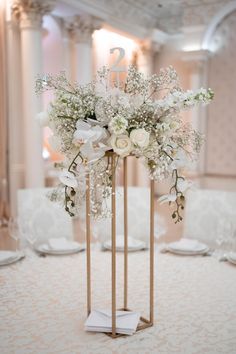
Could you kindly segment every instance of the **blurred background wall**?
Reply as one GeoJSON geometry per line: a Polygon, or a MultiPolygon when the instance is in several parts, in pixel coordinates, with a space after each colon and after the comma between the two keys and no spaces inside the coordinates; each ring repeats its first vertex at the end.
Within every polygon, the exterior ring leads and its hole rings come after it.
{"type": "MultiPolygon", "coordinates": [[[[236,1],[218,0],[168,0],[162,1],[126,0],[62,0],[0,0],[1,35],[0,39],[1,51],[1,108],[0,112],[1,140],[1,205],[10,204],[12,213],[16,213],[16,193],[19,188],[39,187],[56,184],[56,177],[52,164],[61,158],[51,147],[48,140],[51,133],[49,129],[42,129],[36,120],[37,113],[46,109],[52,97],[49,92],[41,99],[36,96],[34,90],[35,79],[38,74],[47,73],[56,74],[63,69],[71,80],[84,84],[92,79],[97,69],[103,65],[111,65],[115,58],[109,51],[112,47],[123,47],[127,53],[123,64],[127,67],[130,64],[136,65],[144,74],[151,74],[168,65],[174,66],[179,74],[183,89],[195,89],[206,85],[215,91],[215,102],[207,108],[199,109],[183,114],[183,119],[190,122],[205,135],[205,144],[202,150],[199,162],[190,170],[185,173],[203,187],[226,189],[236,189],[236,120],[235,115],[236,97],[236,71],[234,67],[236,56],[236,40],[234,35],[236,28],[236,1]]],[[[130,185],[147,185],[148,180],[144,170],[140,164],[134,161],[130,170],[129,181],[130,185]]],[[[156,186],[159,194],[168,189],[168,180],[156,186]]]]}

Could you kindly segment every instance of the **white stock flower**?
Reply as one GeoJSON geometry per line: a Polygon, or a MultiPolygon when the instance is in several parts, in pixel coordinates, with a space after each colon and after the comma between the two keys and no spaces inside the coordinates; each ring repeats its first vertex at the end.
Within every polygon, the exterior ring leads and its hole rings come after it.
{"type": "Polygon", "coordinates": [[[74,188],[76,188],[78,185],[77,181],[73,173],[70,172],[66,170],[63,170],[60,175],[59,178],[62,183],[67,186],[74,188]]]}
{"type": "Polygon", "coordinates": [[[125,132],[128,125],[128,121],[121,115],[118,114],[114,117],[113,117],[109,124],[109,129],[111,132],[112,133],[118,135],[123,134],[125,132]]]}
{"type": "Polygon", "coordinates": [[[141,128],[139,129],[135,129],[131,131],[130,135],[130,139],[134,145],[136,145],[142,148],[144,148],[148,146],[149,144],[149,140],[150,134],[145,129],[141,128]]]}
{"type": "Polygon", "coordinates": [[[113,134],[110,139],[110,144],[114,151],[115,152],[122,157],[128,156],[132,150],[133,148],[132,142],[131,142],[130,138],[126,135],[118,135],[118,136],[113,134]]]}
{"type": "Polygon", "coordinates": [[[38,113],[36,117],[36,118],[38,121],[41,127],[45,127],[49,125],[49,117],[47,112],[45,111],[41,111],[43,112],[38,113]]]}

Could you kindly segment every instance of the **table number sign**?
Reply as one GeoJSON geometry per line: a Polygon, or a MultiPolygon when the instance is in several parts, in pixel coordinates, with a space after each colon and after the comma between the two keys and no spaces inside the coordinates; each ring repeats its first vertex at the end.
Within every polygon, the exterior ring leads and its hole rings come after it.
{"type": "Polygon", "coordinates": [[[121,47],[115,47],[110,49],[110,54],[112,54],[116,52],[118,52],[118,55],[114,63],[111,65],[110,70],[111,73],[116,73],[116,79],[115,79],[117,87],[119,87],[120,83],[120,74],[126,72],[126,70],[125,66],[121,65],[120,66],[121,61],[125,58],[125,49],[121,47]]]}

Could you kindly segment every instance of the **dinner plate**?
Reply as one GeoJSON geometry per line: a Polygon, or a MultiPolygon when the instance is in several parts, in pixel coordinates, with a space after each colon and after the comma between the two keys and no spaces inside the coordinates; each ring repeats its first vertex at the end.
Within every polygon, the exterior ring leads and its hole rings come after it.
{"type": "Polygon", "coordinates": [[[234,261],[236,262],[236,252],[229,252],[228,256],[234,261]]]}
{"type": "Polygon", "coordinates": [[[168,250],[173,253],[183,255],[195,255],[202,254],[206,253],[209,249],[207,245],[202,243],[197,240],[194,240],[186,238],[183,238],[178,241],[168,244],[168,250]]]}
{"type": "Polygon", "coordinates": [[[76,244],[78,245],[73,248],[62,250],[57,250],[52,249],[46,244],[39,245],[36,249],[37,252],[45,254],[54,255],[67,255],[77,253],[84,250],[86,248],[78,243],[76,244]]]}
{"type": "Polygon", "coordinates": [[[234,252],[230,252],[227,256],[227,260],[231,263],[235,265],[236,265],[236,253],[234,252]]]}
{"type": "MultiPolygon", "coordinates": [[[[137,240],[135,240],[135,244],[133,245],[129,245],[128,248],[128,252],[133,252],[145,249],[146,247],[146,246],[145,242],[137,240]]],[[[108,250],[110,250],[112,249],[111,240],[109,240],[103,243],[103,247],[108,250]]],[[[124,252],[124,246],[116,246],[116,251],[119,252],[124,252]]]]}
{"type": "MultiPolygon", "coordinates": [[[[1,261],[0,263],[0,267],[3,266],[12,264],[20,260],[25,257],[25,254],[22,252],[15,252],[15,256],[13,256],[7,259],[1,261]]],[[[7,250],[6,252],[8,252],[7,250]]]]}
{"type": "Polygon", "coordinates": [[[207,253],[209,251],[209,247],[202,248],[201,250],[191,250],[193,251],[187,250],[189,251],[178,249],[174,249],[170,247],[168,247],[169,252],[173,253],[174,254],[189,256],[197,255],[201,255],[207,253]]]}

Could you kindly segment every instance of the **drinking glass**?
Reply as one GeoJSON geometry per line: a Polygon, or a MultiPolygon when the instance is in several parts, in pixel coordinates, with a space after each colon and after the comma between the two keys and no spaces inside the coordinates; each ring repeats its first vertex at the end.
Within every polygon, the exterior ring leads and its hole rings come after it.
{"type": "Polygon", "coordinates": [[[25,234],[25,238],[28,242],[30,246],[30,247],[33,251],[36,242],[39,236],[37,228],[33,223],[27,223],[29,224],[25,225],[25,230],[27,230],[25,234]]]}
{"type": "Polygon", "coordinates": [[[231,217],[224,217],[226,218],[221,218],[218,222],[216,232],[216,242],[219,247],[218,248],[217,252],[216,252],[219,258],[224,257],[226,257],[228,252],[232,251],[234,247],[234,244],[236,241],[234,236],[235,232],[235,228],[234,224],[230,218],[231,217]]]}
{"type": "Polygon", "coordinates": [[[17,218],[10,217],[8,221],[8,230],[11,238],[14,239],[15,243],[15,248],[16,252],[19,251],[18,243],[20,234],[18,222],[17,218]]]}

